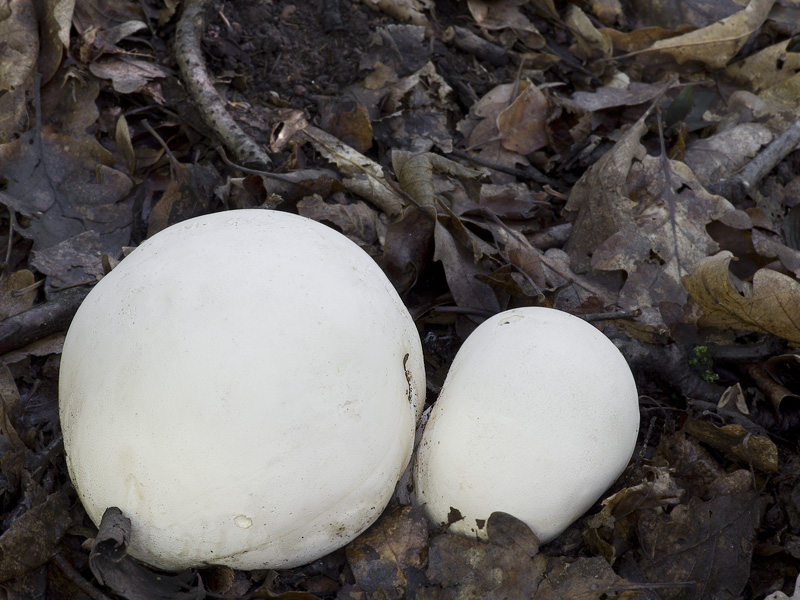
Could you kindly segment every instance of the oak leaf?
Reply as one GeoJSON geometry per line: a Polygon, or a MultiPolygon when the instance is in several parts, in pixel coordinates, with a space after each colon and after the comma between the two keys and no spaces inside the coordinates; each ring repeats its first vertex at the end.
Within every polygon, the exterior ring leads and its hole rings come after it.
{"type": "Polygon", "coordinates": [[[746,296],[739,293],[731,284],[728,265],[734,256],[730,251],[723,251],[698,262],[692,272],[682,278],[682,283],[692,298],[700,305],[704,314],[698,322],[700,327],[714,327],[722,329],[740,329],[773,334],[794,343],[800,343],[800,283],[791,277],[766,268],[758,270],[753,277],[751,294],[746,296]]]}

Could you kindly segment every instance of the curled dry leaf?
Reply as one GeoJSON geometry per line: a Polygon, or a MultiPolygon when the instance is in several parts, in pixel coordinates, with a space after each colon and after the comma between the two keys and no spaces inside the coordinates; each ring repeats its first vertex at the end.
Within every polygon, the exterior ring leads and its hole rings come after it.
{"type": "Polygon", "coordinates": [[[545,44],[545,40],[536,27],[519,8],[520,3],[512,0],[491,1],[479,0],[469,0],[467,4],[476,23],[480,28],[490,30],[501,30],[508,29],[513,30],[525,45],[532,49],[542,48],[545,44]]]}
{"type": "Polygon", "coordinates": [[[346,549],[346,555],[357,585],[371,596],[381,591],[389,597],[403,597],[404,590],[409,586],[414,587],[414,581],[419,579],[418,574],[424,570],[426,549],[428,542],[428,528],[427,521],[421,509],[403,506],[381,520],[373,527],[350,543],[346,549]]]}
{"type": "Polygon", "coordinates": [[[522,154],[529,154],[547,145],[548,141],[546,124],[550,103],[546,96],[534,84],[529,84],[525,88],[510,105],[497,116],[497,126],[502,138],[502,144],[504,148],[522,154]]]}
{"type": "Polygon", "coordinates": [[[769,130],[763,125],[758,123],[743,123],[729,129],[691,143],[686,150],[684,161],[691,169],[702,185],[707,186],[725,177],[730,177],[741,169],[757,154],[760,149],[771,141],[773,137],[769,130]]]}
{"type": "Polygon", "coordinates": [[[748,489],[737,489],[736,493],[717,496],[706,502],[695,496],[688,503],[677,506],[669,514],[657,511],[645,511],[639,521],[638,529],[643,551],[642,570],[650,582],[673,583],[676,587],[659,591],[659,597],[665,600],[701,600],[739,597],[747,584],[750,564],[757,530],[760,522],[761,507],[758,493],[748,489]]]}
{"type": "Polygon", "coordinates": [[[343,185],[349,190],[375,205],[391,217],[398,217],[402,211],[403,203],[401,198],[387,181],[384,175],[383,168],[377,163],[350,147],[334,136],[311,125],[307,126],[298,132],[301,137],[312,143],[317,150],[328,160],[336,165],[341,173],[350,176],[342,181],[343,185]]]}
{"type": "Polygon", "coordinates": [[[406,22],[420,26],[428,26],[428,21],[424,13],[424,9],[430,7],[430,2],[426,0],[362,0],[363,3],[374,10],[379,10],[397,19],[402,22],[406,22]]]}
{"type": "Polygon", "coordinates": [[[688,419],[685,425],[686,431],[699,440],[715,449],[724,453],[744,466],[767,472],[778,472],[778,451],[776,445],[769,438],[751,435],[742,425],[732,424],[718,427],[709,421],[688,419]]]}
{"type": "Polygon", "coordinates": [[[14,9],[0,13],[0,39],[4,40],[0,48],[0,89],[5,90],[0,99],[0,143],[8,140],[26,118],[26,91],[36,69],[39,44],[36,11],[32,3],[18,3],[14,9]]]}
{"type": "Polygon", "coordinates": [[[566,17],[565,22],[575,36],[576,42],[570,49],[575,55],[584,60],[610,57],[613,52],[612,40],[608,36],[597,29],[587,15],[575,5],[571,5],[566,17]]]}
{"type": "Polygon", "coordinates": [[[766,19],[775,0],[751,0],[745,9],[706,27],[675,37],[655,42],[649,49],[671,55],[680,65],[691,60],[699,61],[714,69],[724,68],[743,46],[752,33],[758,30],[766,19]]]}
{"type": "Polygon", "coordinates": [[[722,329],[740,329],[773,334],[794,343],[800,343],[800,284],[794,279],[770,269],[760,269],[753,277],[751,296],[743,296],[731,285],[728,266],[734,255],[726,250],[699,261],[691,273],[682,278],[682,283],[692,298],[700,305],[704,314],[698,322],[700,327],[714,327],[722,329]]]}
{"type": "Polygon", "coordinates": [[[392,153],[392,164],[397,176],[401,188],[422,205],[435,205],[435,194],[433,176],[434,172],[448,174],[461,180],[465,185],[469,185],[470,181],[476,180],[481,176],[481,172],[474,170],[434,153],[414,153],[395,149],[392,153]]]}
{"type": "Polygon", "coordinates": [[[191,568],[176,574],[166,574],[154,571],[126,555],[131,533],[131,522],[117,507],[109,507],[103,515],[92,551],[89,557],[89,565],[92,573],[99,582],[129,600],[199,600],[204,594],[197,571],[191,568]]]}

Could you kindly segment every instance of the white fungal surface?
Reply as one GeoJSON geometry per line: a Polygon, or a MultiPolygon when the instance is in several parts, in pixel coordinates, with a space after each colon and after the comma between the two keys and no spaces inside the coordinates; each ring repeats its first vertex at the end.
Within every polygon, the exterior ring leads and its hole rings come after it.
{"type": "Polygon", "coordinates": [[[422,504],[433,521],[443,525],[457,512],[464,518],[452,524],[449,530],[472,537],[486,538],[485,522],[493,511],[506,512],[526,522],[543,543],[553,539],[579,517],[608,489],[625,469],[635,447],[639,424],[638,395],[633,377],[627,363],[612,342],[590,324],[567,313],[545,308],[520,308],[498,314],[481,324],[460,348],[425,427],[414,465],[414,488],[417,503],[422,504]]]}
{"type": "Polygon", "coordinates": [[[98,524],[107,507],[117,506],[132,520],[131,555],[159,567],[172,570],[205,564],[223,564],[242,569],[291,567],[314,560],[352,540],[379,516],[411,456],[415,425],[424,401],[425,384],[421,345],[414,323],[389,281],[371,258],[346,237],[319,223],[295,215],[265,210],[239,210],[200,217],[169,227],[141,245],[93,289],[75,316],[64,345],[60,378],[60,414],[70,475],[90,518],[98,524]]]}

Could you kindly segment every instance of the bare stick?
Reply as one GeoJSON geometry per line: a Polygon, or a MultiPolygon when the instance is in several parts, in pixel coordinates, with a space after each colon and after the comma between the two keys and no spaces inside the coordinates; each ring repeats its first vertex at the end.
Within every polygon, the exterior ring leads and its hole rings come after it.
{"type": "Polygon", "coordinates": [[[62,554],[56,553],[52,558],[52,562],[66,575],[68,579],[89,597],[93,600],[111,600],[109,597],[96,588],[86,579],[78,571],[62,554]]]}
{"type": "Polygon", "coordinates": [[[71,322],[77,309],[88,294],[90,289],[87,285],[64,290],[52,300],[35,306],[27,311],[8,317],[0,322],[0,355],[26,346],[49,335],[66,330],[71,322]]]}
{"type": "Polygon", "coordinates": [[[743,170],[730,178],[725,178],[708,186],[709,191],[722,196],[734,204],[740,203],[761,180],[782,160],[800,144],[800,118],[795,123],[769,144],[765,149],[749,162],[743,170]]]}
{"type": "Polygon", "coordinates": [[[269,157],[259,144],[242,130],[227,111],[227,105],[214,86],[206,70],[200,45],[200,39],[204,25],[204,11],[206,0],[188,0],[177,26],[175,42],[175,56],[180,69],[182,79],[205,123],[220,139],[241,164],[266,166],[271,164],[269,157]]]}

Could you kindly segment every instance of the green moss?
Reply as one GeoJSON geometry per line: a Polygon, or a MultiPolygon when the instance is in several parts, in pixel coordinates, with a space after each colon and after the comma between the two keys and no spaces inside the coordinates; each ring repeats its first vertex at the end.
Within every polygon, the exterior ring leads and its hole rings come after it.
{"type": "Polygon", "coordinates": [[[719,375],[713,371],[713,361],[714,349],[706,345],[694,346],[692,353],[694,355],[689,360],[689,364],[696,368],[702,379],[709,383],[716,383],[719,379],[719,375]]]}

